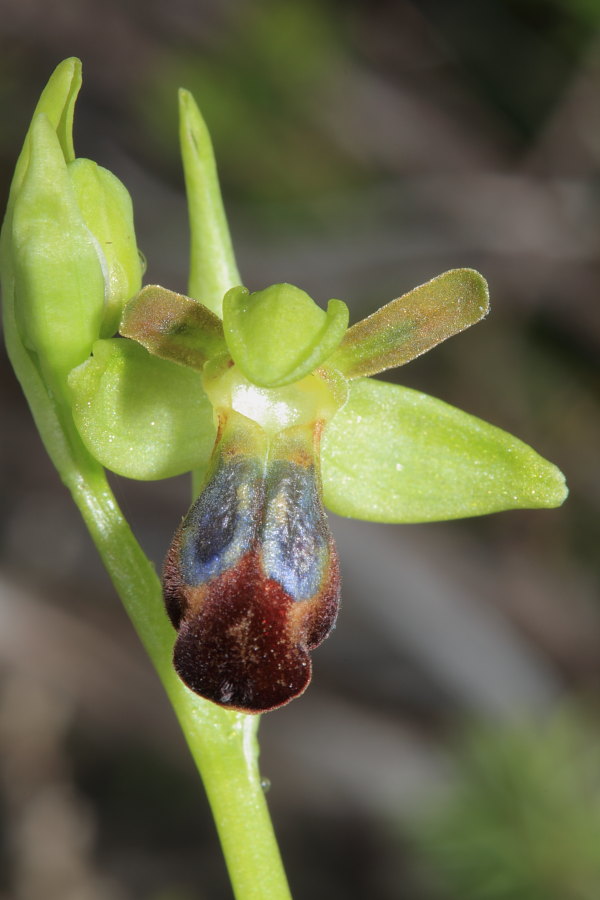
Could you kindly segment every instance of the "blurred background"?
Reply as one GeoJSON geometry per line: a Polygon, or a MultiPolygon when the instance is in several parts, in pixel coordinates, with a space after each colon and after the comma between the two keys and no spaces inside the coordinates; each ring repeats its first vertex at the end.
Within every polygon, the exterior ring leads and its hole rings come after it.
{"type": "MultiPolygon", "coordinates": [[[[481,519],[417,526],[383,526],[332,518],[344,572],[343,608],[335,634],[315,655],[315,677],[307,695],[261,722],[262,771],[295,898],[351,898],[426,900],[596,900],[600,895],[600,604],[598,587],[600,266],[600,2],[596,0],[320,0],[126,0],[0,0],[0,188],[3,206],[15,160],[37,97],[56,63],[73,54],[84,61],[84,85],[76,111],[76,150],[115,171],[133,195],[139,244],[148,259],[147,281],[186,290],[187,222],[176,130],[176,88],[192,89],[211,127],[241,273],[252,291],[284,279],[307,290],[321,304],[336,296],[348,302],[353,321],[448,268],[477,267],[491,283],[492,313],[486,321],[393,374],[400,382],[431,393],[518,435],[565,470],[572,494],[562,510],[508,512],[481,519]]],[[[5,355],[2,359],[0,562],[0,900],[220,900],[231,895],[201,786],[164,696],[98,561],[82,523],[44,453],[5,355]]],[[[147,485],[114,478],[115,490],[142,544],[158,566],[190,497],[186,477],[147,485]]]]}

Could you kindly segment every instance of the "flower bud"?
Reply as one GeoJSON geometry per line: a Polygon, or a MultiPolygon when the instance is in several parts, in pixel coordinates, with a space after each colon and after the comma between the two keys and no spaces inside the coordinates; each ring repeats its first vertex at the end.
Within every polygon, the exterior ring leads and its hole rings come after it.
{"type": "Polygon", "coordinates": [[[110,337],[117,331],[122,310],[127,300],[141,289],[142,265],[136,242],[133,219],[133,210],[130,195],[120,180],[109,171],[90,160],[79,158],[69,164],[68,171],[78,204],[85,223],[96,240],[105,281],[105,306],[100,336],[110,337]]]}
{"type": "Polygon", "coordinates": [[[69,371],[85,359],[99,333],[104,307],[104,278],[97,243],[84,221],[76,199],[59,139],[48,118],[39,113],[33,121],[29,136],[29,163],[14,202],[9,248],[14,268],[14,293],[17,322],[24,344],[35,351],[47,379],[61,391],[69,371]]]}

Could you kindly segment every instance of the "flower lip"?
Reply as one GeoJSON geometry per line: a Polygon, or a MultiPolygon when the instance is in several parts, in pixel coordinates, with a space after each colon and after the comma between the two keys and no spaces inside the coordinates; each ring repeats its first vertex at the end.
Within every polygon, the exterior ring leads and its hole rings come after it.
{"type": "Polygon", "coordinates": [[[173,654],[176,669],[190,689],[219,704],[251,712],[267,711],[288,702],[303,691],[310,680],[311,666],[308,651],[317,647],[333,627],[339,602],[340,584],[338,560],[321,501],[318,456],[320,423],[295,426],[271,435],[254,422],[230,410],[221,414],[220,433],[206,485],[176,533],[165,564],[163,578],[166,609],[179,633],[173,654]]]}

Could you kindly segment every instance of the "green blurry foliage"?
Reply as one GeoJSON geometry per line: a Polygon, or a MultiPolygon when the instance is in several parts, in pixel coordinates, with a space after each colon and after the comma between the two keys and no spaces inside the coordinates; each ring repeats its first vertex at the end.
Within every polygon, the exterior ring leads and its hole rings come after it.
{"type": "Polygon", "coordinates": [[[447,801],[418,828],[414,836],[424,871],[440,886],[436,896],[448,900],[596,900],[600,895],[600,760],[597,725],[571,710],[544,722],[531,722],[512,727],[480,729],[472,733],[460,751],[458,782],[447,801]]]}
{"type": "Polygon", "coordinates": [[[427,5],[427,16],[430,26],[441,33],[461,67],[472,90],[483,97],[487,105],[511,130],[514,136],[526,142],[538,132],[562,96],[566,84],[595,39],[600,20],[600,3],[596,0],[488,0],[484,3],[473,0],[459,0],[450,4],[445,0],[430,0],[427,5]]]}
{"type": "Polygon", "coordinates": [[[151,73],[153,80],[145,85],[136,105],[141,127],[151,135],[154,147],[178,164],[174,155],[176,126],[172,97],[182,83],[195,96],[210,129],[225,184],[232,184],[240,195],[263,203],[284,198],[288,201],[343,186],[361,177],[360,168],[314,124],[313,109],[325,87],[334,77],[344,55],[342,38],[329,5],[315,2],[264,0],[235,9],[235,19],[224,31],[221,41],[199,53],[196,48],[168,48],[154,62],[151,73]]]}

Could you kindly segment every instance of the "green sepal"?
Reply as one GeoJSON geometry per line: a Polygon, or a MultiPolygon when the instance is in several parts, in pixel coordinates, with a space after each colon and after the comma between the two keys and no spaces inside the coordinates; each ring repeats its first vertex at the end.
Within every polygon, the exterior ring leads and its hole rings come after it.
{"type": "Polygon", "coordinates": [[[192,297],[201,301],[218,316],[222,315],[222,300],[226,291],[241,282],[237,268],[220,190],[212,143],[207,127],[191,93],[181,88],[179,94],[179,133],[188,205],[190,228],[190,263],[189,292],[192,297]]]}
{"type": "Polygon", "coordinates": [[[565,500],[567,491],[562,473],[523,442],[494,426],[425,394],[403,387],[369,379],[361,379],[350,383],[349,400],[325,428],[322,445],[322,473],[325,505],[332,511],[341,515],[373,521],[405,523],[444,520],[480,515],[513,508],[557,507],[565,500]]]}
{"type": "Polygon", "coordinates": [[[72,371],[69,377],[73,417],[84,444],[92,455],[109,470],[132,479],[153,480],[165,478],[203,467],[208,463],[216,435],[211,405],[203,389],[199,373],[151,355],[141,346],[129,340],[115,338],[97,341],[93,347],[93,356],[72,371]]]}
{"type": "Polygon", "coordinates": [[[29,135],[29,164],[14,202],[9,249],[14,268],[14,286],[15,308],[20,334],[25,345],[36,352],[47,379],[63,384],[69,371],[87,357],[94,341],[99,336],[104,307],[104,278],[96,241],[83,220],[69,176],[62,148],[54,128],[45,114],[40,113],[34,118],[29,135]]]}
{"type": "Polygon", "coordinates": [[[105,274],[105,307],[101,335],[107,337],[116,334],[124,303],[141,289],[142,263],[137,247],[134,228],[132,203],[128,191],[118,178],[108,170],[87,159],[78,158],[68,165],[69,174],[84,221],[98,242],[105,274]]]}
{"type": "Polygon", "coordinates": [[[319,308],[305,292],[289,284],[277,284],[252,294],[245,287],[236,287],[226,293],[223,303],[223,324],[227,346],[235,362],[250,381],[262,387],[278,387],[298,381],[318,367],[331,355],[342,339],[348,325],[348,308],[341,300],[329,300],[327,312],[319,308]]]}
{"type": "Polygon", "coordinates": [[[208,359],[226,352],[222,323],[218,316],[201,303],[183,295],[168,290],[158,285],[148,285],[125,306],[120,326],[121,334],[140,343],[153,355],[201,371],[208,359]]]}
{"type": "Polygon", "coordinates": [[[389,303],[368,317],[349,328],[340,346],[329,361],[348,378],[372,375],[406,363],[453,335],[476,323],[487,314],[489,307],[489,294],[486,280],[473,269],[456,269],[448,271],[389,303]]]}

